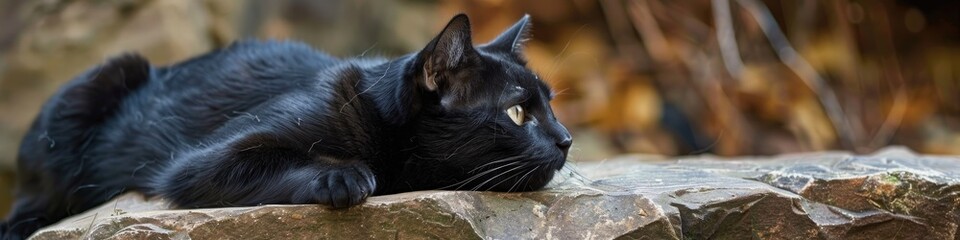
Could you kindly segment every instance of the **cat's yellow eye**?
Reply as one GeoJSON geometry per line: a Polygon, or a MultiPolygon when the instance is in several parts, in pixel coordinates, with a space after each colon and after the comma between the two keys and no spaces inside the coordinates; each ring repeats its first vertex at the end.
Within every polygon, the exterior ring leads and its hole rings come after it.
{"type": "Polygon", "coordinates": [[[525,119],[525,114],[523,108],[519,105],[515,105],[507,109],[507,113],[510,118],[518,125],[522,125],[525,119]]]}

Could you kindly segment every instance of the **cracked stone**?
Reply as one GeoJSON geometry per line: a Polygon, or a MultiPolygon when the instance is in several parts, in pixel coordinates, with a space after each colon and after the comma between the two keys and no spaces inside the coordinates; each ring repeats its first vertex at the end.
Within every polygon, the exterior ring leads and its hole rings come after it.
{"type": "Polygon", "coordinates": [[[101,238],[128,239],[291,238],[295,239],[346,238],[561,239],[949,239],[960,239],[960,158],[915,155],[900,149],[892,149],[869,156],[857,156],[841,153],[822,153],[746,159],[724,159],[701,157],[666,161],[627,156],[602,162],[577,164],[575,172],[565,172],[547,189],[538,192],[508,193],[454,191],[428,191],[373,197],[360,206],[344,210],[330,210],[316,205],[269,205],[254,207],[170,210],[161,199],[143,199],[139,194],[127,194],[98,208],[62,221],[37,233],[33,239],[101,238]]]}

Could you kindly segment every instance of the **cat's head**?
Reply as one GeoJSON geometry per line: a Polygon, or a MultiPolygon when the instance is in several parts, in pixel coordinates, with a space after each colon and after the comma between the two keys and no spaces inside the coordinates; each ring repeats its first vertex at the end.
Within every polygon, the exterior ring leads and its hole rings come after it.
{"type": "Polygon", "coordinates": [[[573,138],[564,126],[556,119],[549,103],[553,96],[551,88],[537,75],[528,68],[522,53],[523,43],[530,30],[529,16],[525,16],[491,42],[476,46],[472,43],[469,19],[461,14],[454,17],[440,33],[416,57],[414,80],[420,93],[422,102],[416,139],[419,144],[412,159],[405,167],[404,181],[413,181],[412,185],[438,189],[513,191],[527,191],[542,188],[564,164],[573,138]]]}

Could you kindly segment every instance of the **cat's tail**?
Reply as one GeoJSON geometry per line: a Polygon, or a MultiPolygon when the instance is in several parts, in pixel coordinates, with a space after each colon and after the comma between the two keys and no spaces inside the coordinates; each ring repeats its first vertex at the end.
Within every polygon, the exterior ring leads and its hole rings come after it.
{"type": "Polygon", "coordinates": [[[0,222],[0,240],[25,238],[40,228],[56,222],[66,217],[89,209],[108,201],[110,197],[123,191],[123,186],[106,186],[94,179],[91,170],[96,161],[86,155],[87,148],[95,143],[100,126],[119,110],[124,99],[135,92],[152,78],[153,70],[148,62],[139,55],[129,54],[111,59],[101,66],[92,69],[72,80],[47,101],[39,115],[22,141],[18,156],[18,182],[14,204],[5,222],[0,222]]]}

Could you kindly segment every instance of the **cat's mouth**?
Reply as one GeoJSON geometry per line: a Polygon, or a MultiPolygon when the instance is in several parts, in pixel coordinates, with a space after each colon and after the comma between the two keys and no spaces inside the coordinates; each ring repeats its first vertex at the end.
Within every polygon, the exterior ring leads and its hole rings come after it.
{"type": "Polygon", "coordinates": [[[552,164],[553,169],[558,170],[558,171],[562,169],[565,163],[569,157],[569,145],[566,147],[558,147],[557,149],[560,155],[556,157],[551,161],[547,164],[552,164]]]}
{"type": "Polygon", "coordinates": [[[568,157],[568,150],[562,150],[563,153],[562,153],[560,157],[552,161],[551,162],[553,169],[558,170],[558,171],[562,169],[568,157]]]}

